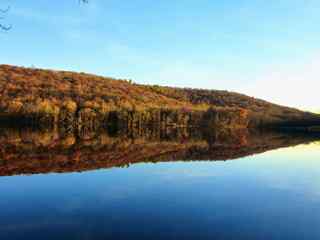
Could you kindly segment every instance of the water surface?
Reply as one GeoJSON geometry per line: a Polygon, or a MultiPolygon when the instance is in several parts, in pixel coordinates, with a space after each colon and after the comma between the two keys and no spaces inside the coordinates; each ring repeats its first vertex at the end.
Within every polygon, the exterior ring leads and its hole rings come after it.
{"type": "Polygon", "coordinates": [[[320,239],[320,230],[318,226],[320,219],[320,143],[309,137],[276,135],[255,136],[252,141],[249,136],[237,140],[223,141],[215,136],[214,142],[201,138],[185,139],[180,136],[175,138],[143,138],[114,137],[102,140],[93,139],[89,140],[67,139],[55,139],[52,134],[28,133],[24,138],[22,133],[2,132],[1,144],[0,179],[0,239],[161,239],[320,239]],[[230,152],[233,161],[226,161],[226,151],[230,152]],[[142,153],[150,157],[141,158],[142,153]],[[160,146],[162,151],[155,152],[160,146]]]}

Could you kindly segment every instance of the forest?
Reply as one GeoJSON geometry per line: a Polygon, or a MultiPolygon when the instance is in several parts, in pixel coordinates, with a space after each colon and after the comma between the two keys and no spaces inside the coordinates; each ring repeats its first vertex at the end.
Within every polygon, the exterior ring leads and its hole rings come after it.
{"type": "Polygon", "coordinates": [[[310,129],[315,129],[320,123],[319,115],[275,104],[234,92],[212,90],[168,87],[162,86],[137,84],[129,80],[98,76],[92,74],[29,68],[6,65],[0,65],[0,124],[63,126],[67,128],[81,126],[92,128],[113,124],[123,126],[140,126],[154,124],[185,126],[187,125],[220,126],[232,128],[283,127],[310,129]]]}

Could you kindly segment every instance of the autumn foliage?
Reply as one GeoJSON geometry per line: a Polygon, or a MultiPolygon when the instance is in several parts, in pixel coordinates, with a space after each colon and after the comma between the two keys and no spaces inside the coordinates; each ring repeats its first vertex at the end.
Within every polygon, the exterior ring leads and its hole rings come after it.
{"type": "Polygon", "coordinates": [[[243,123],[250,126],[259,126],[277,123],[278,124],[292,122],[303,122],[307,120],[318,121],[318,116],[285,107],[280,106],[240,94],[224,91],[196,89],[186,89],[156,86],[151,86],[136,84],[131,81],[97,76],[90,74],[19,67],[6,65],[0,65],[0,119],[35,119],[46,122],[61,122],[68,124],[82,119],[82,122],[95,118],[99,121],[106,121],[110,113],[118,112],[120,117],[125,112],[141,112],[146,116],[155,110],[167,112],[195,113],[211,111],[217,112],[220,120],[226,118],[225,122],[232,124],[231,118],[237,118],[243,123]]]}

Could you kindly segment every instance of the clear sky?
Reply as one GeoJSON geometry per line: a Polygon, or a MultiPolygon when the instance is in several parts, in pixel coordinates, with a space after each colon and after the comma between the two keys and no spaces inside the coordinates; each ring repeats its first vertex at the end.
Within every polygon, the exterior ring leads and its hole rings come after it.
{"type": "Polygon", "coordinates": [[[13,29],[6,33],[0,32],[0,63],[55,69],[73,70],[120,78],[128,78],[140,83],[187,87],[233,90],[281,104],[312,110],[320,109],[320,8],[319,0],[177,0],[152,1],[148,0],[91,0],[89,5],[79,5],[77,0],[1,0],[0,7],[10,5],[11,8],[4,21],[13,25],[13,29]]]}

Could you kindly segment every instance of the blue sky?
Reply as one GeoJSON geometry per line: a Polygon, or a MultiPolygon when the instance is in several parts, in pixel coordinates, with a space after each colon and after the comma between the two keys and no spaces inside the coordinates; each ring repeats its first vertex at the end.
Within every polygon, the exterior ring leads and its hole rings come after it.
{"type": "Polygon", "coordinates": [[[170,0],[153,1],[141,0],[120,1],[112,0],[91,0],[89,5],[79,5],[77,0],[62,0],[55,3],[51,0],[5,0],[0,2],[3,7],[12,6],[5,21],[13,25],[13,29],[7,33],[0,33],[1,48],[0,63],[55,69],[73,70],[120,78],[129,78],[139,83],[144,83],[174,86],[232,90],[286,105],[313,110],[320,109],[320,101],[318,97],[320,69],[320,30],[320,0],[229,0],[224,1],[206,0],[170,0]]]}

